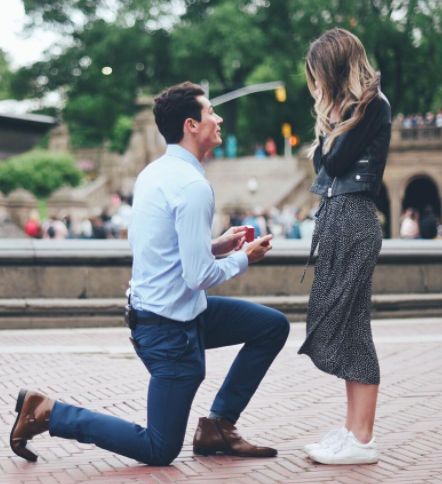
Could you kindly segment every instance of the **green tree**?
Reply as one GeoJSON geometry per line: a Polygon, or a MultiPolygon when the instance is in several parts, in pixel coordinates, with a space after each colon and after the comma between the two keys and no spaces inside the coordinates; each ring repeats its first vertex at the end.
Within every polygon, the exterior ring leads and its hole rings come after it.
{"type": "MultiPolygon", "coordinates": [[[[96,146],[111,138],[118,118],[123,115],[132,115],[136,109],[135,100],[139,89],[149,85],[149,91],[154,92],[162,87],[164,81],[172,82],[169,73],[168,45],[169,35],[162,27],[152,29],[148,24],[149,11],[146,7],[147,2],[137,2],[133,0],[122,0],[113,21],[104,21],[99,15],[100,1],[93,9],[90,2],[73,0],[65,2],[28,2],[27,11],[37,23],[43,22],[74,27],[71,23],[72,11],[81,12],[86,21],[70,33],[72,44],[60,54],[51,56],[47,61],[41,61],[17,71],[14,82],[14,92],[17,98],[40,97],[50,91],[61,90],[67,99],[62,115],[69,126],[74,146],[96,146]],[[132,10],[124,14],[130,5],[138,5],[138,14],[132,10]],[[141,16],[142,3],[146,11],[141,16]]],[[[149,19],[155,19],[153,13],[149,19]]]]}
{"type": "MultiPolygon", "coordinates": [[[[196,10],[192,16],[190,11],[173,29],[172,36],[173,68],[182,81],[188,77],[196,82],[206,78],[210,83],[211,95],[241,87],[245,84],[247,78],[260,61],[265,43],[265,39],[257,24],[254,13],[248,11],[245,7],[247,2],[234,2],[227,0],[218,2],[209,10],[204,11],[196,10]]],[[[226,130],[231,133],[236,132],[236,124],[238,103],[234,101],[225,105],[220,112],[225,118],[226,130]]]]}
{"type": "Polygon", "coordinates": [[[23,5],[26,13],[29,17],[29,26],[39,25],[44,23],[49,24],[67,26],[74,26],[73,18],[80,13],[86,16],[91,17],[95,16],[97,9],[102,2],[99,0],[58,0],[23,0],[23,5]]]}
{"type": "MultiPolygon", "coordinates": [[[[301,46],[301,50],[307,51],[308,43],[326,30],[336,26],[348,29],[360,37],[366,48],[368,54],[375,66],[382,74],[382,87],[391,101],[394,112],[424,111],[430,107],[438,88],[442,83],[442,2],[435,0],[358,0],[351,2],[340,0],[325,1],[321,0],[301,0],[294,2],[287,2],[290,6],[289,18],[291,19],[294,45],[301,46]]],[[[275,0],[270,3],[275,6],[282,4],[282,0],[275,0]]]]}
{"type": "Polygon", "coordinates": [[[67,99],[63,115],[70,126],[75,144],[91,146],[112,138],[117,131],[117,120],[124,116],[132,116],[136,108],[133,102],[140,88],[154,94],[166,85],[188,79],[198,82],[205,78],[209,81],[212,96],[252,83],[280,79],[286,83],[288,96],[286,104],[276,104],[272,93],[262,93],[225,104],[218,109],[225,120],[225,132],[235,132],[244,148],[250,150],[254,143],[270,135],[281,143],[280,127],[282,122],[290,122],[304,141],[311,139],[313,120],[311,115],[312,101],[305,84],[303,65],[309,43],[328,29],[338,26],[351,30],[362,39],[373,65],[382,72],[382,88],[389,98],[394,112],[408,113],[438,108],[442,98],[442,3],[438,0],[259,0],[179,0],[171,2],[163,0],[114,0],[113,18],[109,18],[105,0],[23,0],[32,25],[47,24],[66,31],[73,43],[60,54],[53,55],[47,60],[19,70],[14,77],[14,91],[19,96],[38,96],[55,89],[63,89],[67,99]],[[180,4],[185,6],[184,12],[179,18],[174,7],[180,4]],[[106,66],[112,67],[112,75],[104,76],[101,69],[106,66]],[[82,20],[79,24],[72,23],[73,18],[82,20]]]}
{"type": "Polygon", "coordinates": [[[166,13],[170,18],[173,14],[170,7],[176,2],[169,2],[158,0],[116,0],[112,2],[105,0],[23,0],[23,4],[29,20],[28,29],[41,25],[49,25],[66,32],[66,29],[71,32],[77,31],[77,24],[82,22],[86,24],[101,19],[113,16],[113,22],[121,26],[140,22],[145,24],[162,16],[166,13]]]}
{"type": "Polygon", "coordinates": [[[311,129],[313,122],[311,113],[312,101],[305,84],[303,69],[304,58],[310,42],[327,30],[336,26],[346,28],[360,37],[374,66],[382,72],[382,88],[390,99],[394,113],[424,112],[429,109],[439,109],[442,89],[442,3],[434,0],[406,0],[402,1],[388,0],[358,0],[351,2],[344,0],[298,0],[294,1],[272,0],[257,9],[256,14],[261,31],[265,32],[266,44],[263,54],[263,61],[248,80],[265,79],[272,73],[287,83],[288,101],[282,110],[273,109],[269,96],[268,103],[260,103],[257,98],[250,97],[243,100],[244,107],[241,111],[241,131],[249,140],[253,132],[263,134],[263,126],[267,124],[267,133],[272,132],[271,120],[276,122],[277,127],[273,128],[273,134],[280,130],[281,115],[293,125],[295,130],[306,141],[312,137],[311,129]],[[255,113],[262,113],[258,118],[255,113]]]}

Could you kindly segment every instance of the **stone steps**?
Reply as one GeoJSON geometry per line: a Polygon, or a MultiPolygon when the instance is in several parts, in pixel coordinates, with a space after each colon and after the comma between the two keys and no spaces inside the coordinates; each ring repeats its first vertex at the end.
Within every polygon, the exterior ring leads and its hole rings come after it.
{"type": "MultiPolygon", "coordinates": [[[[0,299],[0,329],[47,328],[91,327],[108,326],[123,326],[123,309],[126,301],[122,298],[68,299],[64,298],[30,299],[0,299]]],[[[372,314],[375,319],[391,318],[424,317],[442,317],[442,293],[417,293],[415,294],[380,294],[372,296],[373,308],[372,314]]],[[[305,321],[308,301],[308,296],[302,295],[294,296],[267,296],[245,297],[243,299],[270,306],[280,310],[286,314],[292,322],[305,321]]]]}

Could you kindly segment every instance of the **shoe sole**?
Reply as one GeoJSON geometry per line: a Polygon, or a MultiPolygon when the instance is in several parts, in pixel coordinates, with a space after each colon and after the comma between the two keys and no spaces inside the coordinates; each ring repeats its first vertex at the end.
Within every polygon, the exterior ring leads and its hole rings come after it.
{"type": "Polygon", "coordinates": [[[193,453],[196,455],[206,456],[215,455],[226,455],[238,457],[253,458],[268,458],[277,457],[277,453],[273,455],[253,455],[242,453],[237,453],[229,451],[216,450],[198,449],[193,449],[193,453]]]}
{"type": "Polygon", "coordinates": [[[207,456],[212,455],[216,455],[217,451],[203,449],[201,448],[197,449],[193,449],[193,453],[196,455],[207,456]]]}
{"type": "Polygon", "coordinates": [[[344,459],[340,460],[332,459],[322,459],[320,460],[316,458],[311,457],[312,460],[318,463],[328,465],[357,465],[370,464],[374,464],[378,463],[379,459],[380,458],[376,457],[371,459],[344,459]]]}
{"type": "MultiPolygon", "coordinates": [[[[16,403],[15,410],[17,412],[17,416],[11,431],[10,436],[10,446],[13,452],[20,457],[24,458],[23,455],[18,454],[15,450],[13,446],[13,442],[12,437],[18,422],[23,407],[24,401],[28,392],[27,390],[23,389],[22,388],[19,392],[16,403]]],[[[28,458],[29,461],[34,462],[36,461],[38,457],[36,455],[35,458],[33,457],[28,458]]]]}

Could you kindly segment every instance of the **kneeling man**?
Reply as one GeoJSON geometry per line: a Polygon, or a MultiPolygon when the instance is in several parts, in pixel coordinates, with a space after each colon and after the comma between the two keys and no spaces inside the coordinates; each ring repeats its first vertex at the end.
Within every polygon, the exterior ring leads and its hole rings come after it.
{"type": "Polygon", "coordinates": [[[129,231],[129,239],[133,254],[129,320],[131,329],[131,339],[137,354],[151,375],[148,389],[147,428],[118,418],[57,401],[33,391],[21,390],[16,407],[18,415],[11,433],[11,447],[16,454],[33,462],[39,457],[26,445],[34,436],[48,430],[50,435],[89,443],[150,465],[167,465],[175,459],[182,447],[192,401],[205,375],[205,350],[244,343],[215,398],[208,417],[200,418],[193,443],[195,453],[206,455],[221,452],[239,456],[270,457],[277,455],[276,449],[254,445],[241,438],[234,425],[288,337],[289,325],[285,316],[276,310],[248,302],[224,297],[207,297],[205,291],[246,271],[249,264],[261,260],[271,248],[269,235],[245,245],[245,227],[233,227],[216,240],[211,240],[211,227],[214,210],[214,197],[212,189],[205,177],[202,162],[206,153],[221,143],[220,126],[223,120],[215,112],[200,86],[188,82],[166,89],[155,100],[154,112],[157,125],[168,145],[164,155],[147,166],[139,175],[135,185],[132,222],[129,231]],[[215,256],[232,252],[226,257],[218,260],[215,256]]]}

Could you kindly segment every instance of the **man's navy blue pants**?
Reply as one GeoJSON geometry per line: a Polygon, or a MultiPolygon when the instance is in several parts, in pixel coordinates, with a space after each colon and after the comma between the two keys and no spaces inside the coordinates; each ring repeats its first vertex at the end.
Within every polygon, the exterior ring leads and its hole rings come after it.
{"type": "Polygon", "coordinates": [[[83,443],[92,443],[102,448],[137,460],[150,465],[167,465],[175,459],[182,447],[191,405],[197,390],[205,375],[205,349],[216,348],[244,343],[233,363],[211,407],[211,411],[235,423],[255,392],[272,362],[283,346],[288,336],[289,326],[287,318],[280,312],[270,308],[245,301],[222,297],[208,297],[208,308],[194,320],[184,323],[151,314],[153,324],[136,326],[132,334],[137,353],[151,375],[148,389],[147,428],[125,420],[56,401],[50,417],[50,435],[76,440],[83,443]]]}

